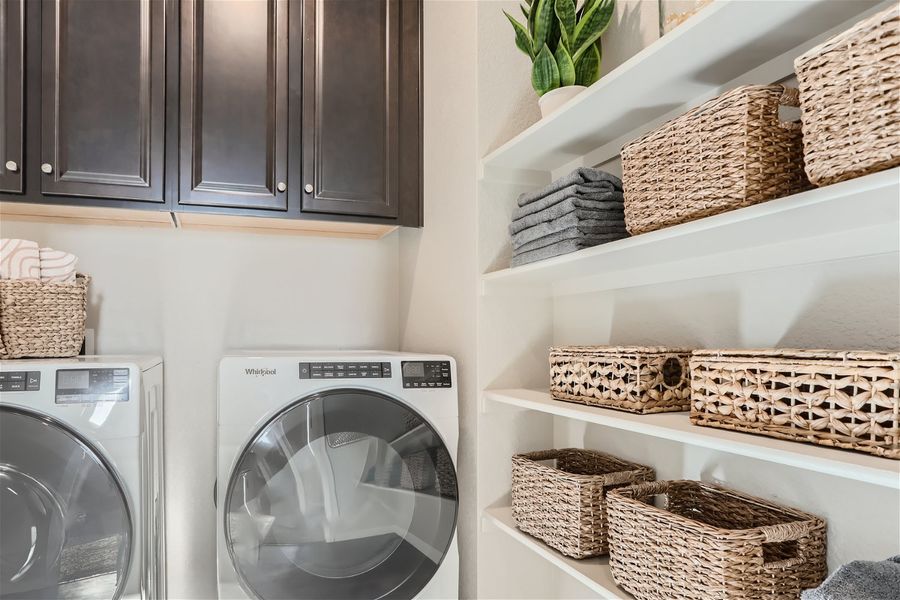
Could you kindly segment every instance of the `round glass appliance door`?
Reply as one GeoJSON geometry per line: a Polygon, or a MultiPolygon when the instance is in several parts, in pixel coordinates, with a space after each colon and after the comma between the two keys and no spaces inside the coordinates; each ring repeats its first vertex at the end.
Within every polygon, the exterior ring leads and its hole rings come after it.
{"type": "Polygon", "coordinates": [[[382,394],[361,390],[336,390],[309,396],[289,406],[261,428],[242,453],[232,473],[225,497],[225,530],[228,549],[241,582],[247,590],[260,599],[348,599],[411,598],[424,587],[437,570],[454,536],[458,508],[456,475],[451,457],[437,432],[411,408],[382,394]]]}
{"type": "Polygon", "coordinates": [[[0,558],[0,598],[60,598],[117,598],[123,593],[131,557],[131,519],[125,494],[111,468],[91,445],[56,420],[23,410],[4,406],[0,410],[0,558]]]}

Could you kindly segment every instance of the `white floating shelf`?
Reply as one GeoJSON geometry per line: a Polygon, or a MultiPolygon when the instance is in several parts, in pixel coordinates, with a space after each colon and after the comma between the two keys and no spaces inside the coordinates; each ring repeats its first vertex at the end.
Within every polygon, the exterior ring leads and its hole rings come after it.
{"type": "Polygon", "coordinates": [[[484,517],[495,525],[499,530],[508,535],[583,584],[595,592],[602,598],[612,600],[625,600],[633,597],[622,590],[614,583],[606,558],[593,558],[578,560],[567,557],[532,537],[520,531],[516,526],[510,507],[488,508],[484,513],[484,517]]]}
{"type": "Polygon", "coordinates": [[[482,276],[482,293],[489,294],[507,289],[518,291],[527,289],[536,294],[561,295],[599,291],[835,260],[900,252],[900,168],[875,174],[602,245],[523,266],[488,273],[482,276]]]}
{"type": "Polygon", "coordinates": [[[485,399],[521,408],[573,419],[719,451],[813,471],[894,489],[900,489],[900,461],[849,451],[706,427],[695,426],[690,423],[688,413],[662,413],[642,415],[554,400],[549,393],[525,389],[485,390],[485,399]]]}
{"type": "Polygon", "coordinates": [[[684,23],[612,71],[556,113],[538,122],[484,158],[483,165],[486,175],[493,169],[551,171],[642,126],[663,116],[697,98],[712,94],[736,78],[855,18],[879,2],[867,0],[769,0],[762,2],[734,0],[716,0],[684,23]]]}

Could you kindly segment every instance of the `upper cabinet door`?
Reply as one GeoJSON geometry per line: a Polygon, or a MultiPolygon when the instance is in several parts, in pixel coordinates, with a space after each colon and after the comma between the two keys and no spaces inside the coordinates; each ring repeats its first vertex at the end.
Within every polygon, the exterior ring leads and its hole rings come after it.
{"type": "Polygon", "coordinates": [[[302,211],[396,218],[399,214],[400,98],[401,0],[304,0],[303,93],[303,180],[302,211]]]}
{"type": "Polygon", "coordinates": [[[182,0],[180,179],[180,204],[287,210],[287,190],[288,4],[287,0],[182,0]]]}
{"type": "Polygon", "coordinates": [[[23,150],[23,132],[24,46],[24,0],[0,0],[0,126],[0,192],[19,193],[23,192],[23,180],[22,175],[24,155],[23,150]]]}
{"type": "Polygon", "coordinates": [[[165,89],[165,2],[157,0],[44,0],[42,7],[42,163],[40,167],[43,193],[102,198],[163,202],[165,89]]]}

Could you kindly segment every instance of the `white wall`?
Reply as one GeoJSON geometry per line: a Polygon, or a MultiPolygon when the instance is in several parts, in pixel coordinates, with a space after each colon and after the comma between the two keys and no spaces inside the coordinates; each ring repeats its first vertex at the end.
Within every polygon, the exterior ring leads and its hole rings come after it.
{"type": "Polygon", "coordinates": [[[476,3],[467,1],[429,1],[424,4],[424,165],[425,228],[420,230],[404,229],[400,233],[400,345],[402,350],[445,353],[455,356],[458,365],[460,397],[459,485],[461,502],[458,530],[461,564],[460,595],[469,598],[475,596],[475,542],[477,518],[475,508],[475,307],[477,275],[475,265],[476,100],[476,3]]]}
{"type": "Polygon", "coordinates": [[[167,526],[169,597],[174,600],[216,598],[215,545],[216,528],[212,494],[215,476],[216,372],[219,358],[230,349],[332,348],[398,348],[398,234],[377,241],[347,240],[296,236],[143,229],[129,227],[46,224],[5,221],[0,226],[1,236],[38,240],[42,244],[72,252],[80,257],[79,269],[92,276],[88,327],[96,328],[96,352],[158,354],[165,358],[167,526]]]}

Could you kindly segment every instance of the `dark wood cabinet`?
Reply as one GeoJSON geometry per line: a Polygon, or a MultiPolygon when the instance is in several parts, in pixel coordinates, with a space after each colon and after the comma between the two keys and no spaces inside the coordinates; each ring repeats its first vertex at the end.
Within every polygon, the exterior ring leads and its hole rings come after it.
{"type": "Polygon", "coordinates": [[[199,214],[257,216],[297,220],[366,223],[380,227],[421,225],[421,0],[0,0],[0,199],[34,203],[149,208],[192,214],[187,220],[199,220],[199,214]]]}
{"type": "Polygon", "coordinates": [[[303,179],[302,210],[306,212],[377,217],[400,220],[405,224],[418,224],[418,212],[419,190],[419,29],[420,2],[412,0],[303,0],[302,173],[303,179]]]}
{"type": "Polygon", "coordinates": [[[157,202],[164,202],[165,72],[165,2],[157,0],[43,0],[41,20],[41,189],[43,194],[157,202]]]}
{"type": "Polygon", "coordinates": [[[288,0],[182,0],[180,176],[180,204],[265,209],[287,210],[288,62],[288,0]]]}
{"type": "Polygon", "coordinates": [[[19,194],[23,191],[24,146],[23,141],[24,113],[24,0],[0,0],[0,61],[0,143],[0,192],[19,194]]]}

